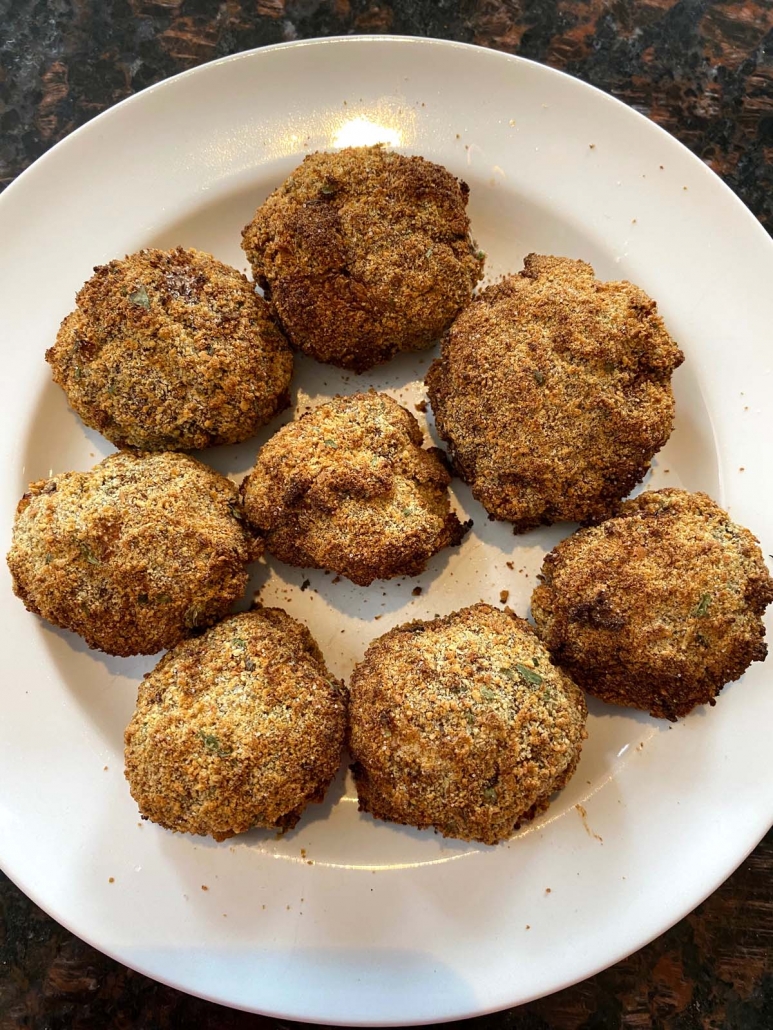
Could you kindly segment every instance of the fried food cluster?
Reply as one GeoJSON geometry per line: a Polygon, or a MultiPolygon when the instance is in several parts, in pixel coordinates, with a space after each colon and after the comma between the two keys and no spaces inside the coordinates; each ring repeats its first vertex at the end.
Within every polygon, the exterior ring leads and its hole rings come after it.
{"type": "Polygon", "coordinates": [[[545,557],[541,583],[532,596],[532,610],[539,634],[554,658],[586,691],[612,703],[643,709],[653,715],[674,720],[702,704],[711,703],[725,684],[738,678],[753,661],[763,661],[767,652],[762,614],[773,599],[773,583],[754,535],[732,522],[726,512],[705,494],[666,489],[643,494],[625,503],[616,517],[570,536],[545,557]]]}
{"type": "Polygon", "coordinates": [[[221,618],[244,591],[247,580],[246,564],[259,556],[263,548],[246,527],[236,487],[223,476],[185,454],[117,452],[86,472],[68,472],[32,484],[18,505],[8,562],[15,592],[29,610],[64,628],[80,634],[90,647],[116,655],[153,654],[221,618]]]}
{"type": "Polygon", "coordinates": [[[620,500],[642,479],[654,454],[665,444],[672,430],[674,406],[670,377],[684,358],[658,316],[655,302],[630,282],[599,282],[586,262],[530,254],[522,272],[485,289],[456,320],[443,341],[441,357],[432,364],[426,382],[439,433],[446,442],[454,469],[493,518],[512,521],[516,532],[562,520],[588,522],[612,515],[620,500]]]}
{"type": "Polygon", "coordinates": [[[466,206],[469,187],[441,167],[420,157],[407,157],[376,146],[310,154],[258,210],[252,222],[243,230],[243,246],[257,282],[264,290],[294,347],[318,360],[361,372],[390,359],[398,352],[426,348],[442,335],[456,315],[469,303],[474,286],[482,278],[483,257],[470,238],[466,206]]]}
{"type": "Polygon", "coordinates": [[[374,580],[421,573],[430,557],[445,547],[458,545],[470,525],[462,525],[451,510],[447,488],[450,478],[435,449],[422,449],[422,432],[414,416],[387,395],[371,391],[333,399],[321,404],[278,431],[260,450],[255,468],[242,485],[244,511],[251,524],[265,537],[268,551],[288,564],[332,570],[360,585],[367,586],[374,580]]]}
{"type": "Polygon", "coordinates": [[[125,734],[125,774],[142,816],[172,830],[223,839],[257,826],[273,829],[292,828],[308,803],[321,801],[340,764],[345,728],[345,689],[329,674],[320,651],[307,628],[279,609],[259,609],[225,619],[198,638],[181,643],[161,659],[140,685],[137,708],[125,734]]]}
{"type": "Polygon", "coordinates": [[[18,505],[8,562],[15,592],[31,612],[81,635],[90,647],[123,657],[171,648],[140,685],[136,711],[125,733],[125,774],[141,815],[168,829],[222,840],[255,827],[288,830],[310,802],[321,801],[338,768],[347,737],[361,810],[375,817],[493,846],[543,810],[574,774],[587,733],[584,692],[674,720],[713,698],[767,652],[762,615],[773,599],[773,584],[756,539],[704,494],[664,489],[621,504],[671,434],[675,410],[670,377],[684,359],[647,294],[629,282],[600,282],[585,261],[529,254],[521,271],[472,296],[485,262],[470,235],[467,185],[436,164],[374,146],[311,154],[265,202],[242,232],[242,245],[266,301],[240,272],[195,249],[145,250],[94,269],[45,358],[82,421],[122,449],[87,472],[66,472],[32,484],[18,505]],[[358,584],[420,574],[438,551],[459,544],[470,527],[451,510],[444,454],[426,447],[416,418],[386,394],[363,392],[322,402],[271,436],[239,491],[228,479],[180,452],[247,440],[288,405],[294,348],[317,360],[361,373],[404,352],[427,348],[443,335],[441,355],[430,367],[425,384],[452,466],[493,518],[511,521],[516,532],[563,520],[589,524],[548,553],[531,604],[537,631],[514,613],[479,603],[433,621],[407,623],[373,640],[346,687],[331,675],[309,630],[278,608],[228,614],[247,586],[247,565],[266,549],[283,563],[332,571],[358,584]]]}
{"type": "Polygon", "coordinates": [[[397,628],[373,641],[351,678],[349,740],[361,809],[376,817],[423,828],[433,827],[445,836],[494,844],[509,837],[520,823],[546,809],[552,794],[567,783],[577,764],[585,735],[586,707],[582,693],[564,672],[555,667],[529,624],[513,614],[481,603],[430,622],[413,622],[397,628]]]}
{"type": "Polygon", "coordinates": [[[63,388],[72,407],[87,425],[99,431],[117,446],[153,450],[187,450],[246,440],[289,404],[289,386],[293,368],[292,353],[268,309],[244,275],[207,254],[178,247],[170,252],[149,249],[99,267],[77,295],[75,310],[63,320],[55,345],[45,354],[57,383],[63,388]]]}

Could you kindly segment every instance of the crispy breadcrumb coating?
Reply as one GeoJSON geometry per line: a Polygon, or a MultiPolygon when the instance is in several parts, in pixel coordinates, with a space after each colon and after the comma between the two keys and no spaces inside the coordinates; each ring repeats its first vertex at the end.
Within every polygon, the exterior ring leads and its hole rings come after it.
{"type": "Polygon", "coordinates": [[[136,711],[125,733],[125,774],[142,816],[172,830],[223,839],[255,827],[287,829],[295,824],[308,803],[321,801],[340,764],[346,721],[346,693],[342,684],[328,673],[324,659],[307,628],[280,609],[258,609],[225,619],[199,637],[176,645],[140,683],[136,711]]]}
{"type": "Polygon", "coordinates": [[[643,478],[654,454],[665,444],[672,430],[674,407],[670,378],[684,358],[657,313],[655,302],[630,282],[599,282],[591,266],[583,262],[530,254],[523,270],[484,290],[458,318],[443,341],[441,357],[430,368],[426,382],[439,433],[448,443],[453,468],[494,518],[512,521],[516,532],[562,520],[593,522],[612,513],[621,499],[643,478]]]}
{"type": "Polygon", "coordinates": [[[278,431],[260,450],[255,468],[241,486],[247,520],[265,536],[267,549],[280,560],[297,566],[330,569],[365,587],[374,580],[419,574],[432,556],[445,547],[459,545],[470,524],[462,525],[450,508],[448,490],[449,476],[435,449],[422,450],[422,432],[414,416],[387,395],[371,392],[332,399],[321,404],[278,431]]]}
{"type": "Polygon", "coordinates": [[[566,538],[545,557],[540,584],[533,593],[532,610],[538,631],[555,660],[585,689],[608,702],[642,709],[655,716],[673,720],[714,699],[726,683],[737,679],[753,661],[763,661],[767,653],[762,615],[773,599],[773,583],[754,535],[734,522],[708,495],[667,488],[643,494],[625,503],[616,517],[566,538]]]}
{"type": "Polygon", "coordinates": [[[45,353],[56,382],[63,388],[72,407],[87,425],[97,430],[118,446],[152,450],[189,450],[246,440],[289,404],[289,386],[293,368],[292,353],[268,309],[244,275],[207,254],[178,247],[170,252],[149,249],[95,268],[93,276],[76,295],[77,308],[63,320],[55,345],[45,353]]]}
{"type": "Polygon", "coordinates": [[[89,646],[115,655],[150,654],[174,645],[193,631],[220,619],[243,593],[247,580],[246,564],[260,556],[262,545],[253,537],[244,520],[236,487],[229,480],[189,456],[171,453],[122,452],[109,456],[88,472],[68,472],[32,484],[18,505],[8,562],[15,591],[29,611],[82,636],[89,646]]]}
{"type": "Polygon", "coordinates": [[[521,822],[546,809],[552,794],[566,784],[576,768],[585,735],[586,708],[582,693],[564,672],[551,665],[549,656],[529,625],[512,613],[481,603],[430,622],[413,622],[394,629],[372,643],[351,678],[349,741],[361,809],[379,818],[424,828],[433,827],[444,835],[493,844],[509,837],[521,822]]]}
{"type": "Polygon", "coordinates": [[[388,360],[398,352],[427,348],[441,336],[456,315],[469,303],[474,286],[482,278],[483,258],[470,237],[466,206],[469,188],[445,169],[420,157],[407,157],[376,146],[310,154],[258,210],[252,222],[243,231],[243,246],[257,282],[263,287],[293,346],[318,360],[360,372],[388,360]]]}

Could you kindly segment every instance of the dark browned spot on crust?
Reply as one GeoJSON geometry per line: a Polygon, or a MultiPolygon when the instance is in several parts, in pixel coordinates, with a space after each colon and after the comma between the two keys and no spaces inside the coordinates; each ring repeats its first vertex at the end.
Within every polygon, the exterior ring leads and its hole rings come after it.
{"type": "Polygon", "coordinates": [[[441,336],[456,315],[469,303],[474,286],[482,277],[483,259],[470,238],[466,209],[468,187],[443,168],[419,157],[404,157],[377,146],[311,154],[267,200],[243,232],[243,246],[257,280],[266,293],[293,346],[322,361],[361,372],[394,356],[399,351],[423,349],[441,336]]]}
{"type": "Polygon", "coordinates": [[[342,683],[329,674],[322,656],[307,628],[279,609],[260,609],[227,618],[196,639],[183,642],[166,655],[140,685],[136,711],[125,733],[126,778],[142,816],[173,830],[224,839],[257,826],[283,830],[295,825],[307,803],[321,801],[339,766],[346,722],[346,693],[342,683]]]}
{"type": "Polygon", "coordinates": [[[207,254],[179,247],[169,252],[149,249],[99,267],[77,295],[77,308],[63,320],[55,345],[46,354],[55,379],[80,417],[118,446],[154,450],[187,450],[246,440],[289,404],[289,387],[293,366],[291,351],[264,302],[244,275],[207,254]]]}
{"type": "Polygon", "coordinates": [[[575,770],[585,735],[586,708],[581,691],[551,660],[530,626],[517,616],[481,603],[431,622],[410,622],[373,641],[351,679],[349,742],[361,809],[377,817],[422,828],[433,827],[444,835],[493,844],[510,836],[517,826],[545,809],[553,793],[563,787],[575,770]]]}
{"type": "Polygon", "coordinates": [[[684,358],[657,315],[655,302],[630,282],[598,282],[590,265],[569,259],[528,255],[524,270],[484,290],[458,318],[443,340],[441,357],[431,365],[426,382],[439,433],[447,443],[455,472],[472,486],[473,494],[495,518],[513,521],[515,532],[561,520],[592,522],[612,513],[619,502],[645,474],[652,456],[664,445],[672,430],[674,402],[669,378],[684,358]]]}
{"type": "Polygon", "coordinates": [[[18,506],[8,563],[15,591],[29,610],[62,627],[80,634],[89,646],[116,655],[151,654],[168,647],[222,617],[243,592],[247,581],[246,564],[260,556],[263,544],[252,535],[243,516],[237,489],[229,480],[189,456],[177,454],[123,452],[109,456],[88,472],[70,472],[33,484],[18,506]]]}
{"type": "Polygon", "coordinates": [[[773,583],[756,540],[748,530],[731,522],[726,512],[704,494],[667,489],[644,494],[624,504],[616,517],[570,536],[545,557],[540,584],[532,595],[532,609],[538,631],[556,661],[586,690],[612,703],[643,709],[656,716],[674,720],[701,704],[712,703],[725,684],[740,677],[752,661],[762,661],[767,653],[762,615],[773,598],[773,583]]]}
{"type": "Polygon", "coordinates": [[[371,391],[324,402],[277,432],[259,452],[255,469],[241,485],[245,512],[251,524],[265,536],[268,550],[282,561],[302,567],[330,569],[365,587],[375,579],[419,575],[435,552],[460,543],[470,524],[461,524],[450,508],[448,489],[450,478],[434,449],[422,449],[422,433],[415,417],[388,396],[371,391]]]}

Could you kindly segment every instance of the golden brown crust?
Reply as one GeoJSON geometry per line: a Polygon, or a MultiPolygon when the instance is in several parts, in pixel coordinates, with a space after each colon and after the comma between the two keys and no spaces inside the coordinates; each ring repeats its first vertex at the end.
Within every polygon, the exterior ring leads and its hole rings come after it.
{"type": "Polygon", "coordinates": [[[674,720],[701,704],[711,703],[726,683],[738,678],[752,662],[765,659],[763,612],[773,599],[773,583],[756,540],[749,531],[731,522],[728,515],[704,493],[667,489],[643,494],[625,503],[616,517],[570,536],[545,557],[540,584],[531,598],[536,628],[555,659],[583,688],[611,703],[643,709],[653,715],[674,720]]]}
{"type": "Polygon", "coordinates": [[[379,818],[424,828],[433,827],[444,835],[493,844],[509,837],[518,825],[546,808],[553,793],[563,787],[576,767],[585,735],[586,708],[582,693],[562,671],[555,667],[530,626],[514,614],[481,603],[431,622],[413,622],[394,629],[372,643],[350,682],[350,717],[348,734],[361,809],[379,818]]]}
{"type": "Polygon", "coordinates": [[[279,430],[260,450],[255,468],[241,486],[246,517],[265,536],[267,549],[280,560],[301,567],[330,569],[365,587],[375,580],[419,574],[432,556],[446,546],[457,546],[471,524],[462,525],[450,508],[448,489],[450,477],[434,449],[422,449],[422,432],[414,416],[387,395],[372,391],[326,401],[279,430]]]}
{"type": "Polygon", "coordinates": [[[311,154],[263,204],[243,233],[243,245],[256,279],[264,289],[293,346],[316,359],[360,372],[392,358],[397,352],[426,348],[439,338],[460,310],[469,303],[474,286],[482,277],[483,259],[470,238],[466,208],[468,187],[443,168],[419,157],[405,157],[377,146],[311,154]]]}
{"type": "Polygon", "coordinates": [[[45,353],[55,380],[65,390],[70,404],[87,425],[98,430],[117,446],[153,450],[187,450],[246,440],[289,404],[289,387],[293,366],[291,351],[264,302],[244,275],[207,254],[179,247],[167,252],[152,248],[96,268],[92,277],[77,294],[77,308],[63,320],[54,346],[45,353]]]}
{"type": "Polygon", "coordinates": [[[219,841],[257,826],[284,829],[294,826],[308,802],[321,801],[340,764],[346,722],[346,693],[342,684],[329,674],[322,656],[307,628],[280,609],[259,609],[226,618],[199,637],[176,645],[141,682],[135,713],[125,733],[125,774],[142,816],[174,831],[210,835],[219,841]]]}
{"type": "Polygon", "coordinates": [[[116,655],[151,654],[177,643],[196,629],[210,625],[225,614],[247,585],[246,564],[260,556],[262,544],[252,536],[244,519],[236,487],[223,476],[189,456],[179,454],[122,452],[109,456],[88,472],[68,472],[34,483],[19,503],[8,561],[15,591],[29,610],[62,627],[80,634],[91,647],[116,655]]]}
{"type": "Polygon", "coordinates": [[[590,522],[607,516],[644,475],[653,455],[664,445],[672,430],[674,402],[669,378],[684,358],[657,315],[655,302],[630,282],[599,282],[586,262],[531,254],[525,260],[524,270],[484,290],[455,322],[444,339],[440,358],[431,365],[426,382],[438,430],[447,444],[454,469],[494,518],[512,521],[516,532],[562,520],[590,522]]]}

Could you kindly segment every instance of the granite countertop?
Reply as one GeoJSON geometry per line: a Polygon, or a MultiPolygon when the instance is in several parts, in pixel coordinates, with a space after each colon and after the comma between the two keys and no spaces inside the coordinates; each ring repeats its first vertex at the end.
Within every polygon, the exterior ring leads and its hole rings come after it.
{"type": "MultiPolygon", "coordinates": [[[[668,129],[721,175],[769,230],[773,232],[773,2],[769,0],[481,0],[399,0],[377,3],[353,0],[0,0],[0,186],[5,186],[54,143],[110,105],[163,78],[225,54],[285,40],[336,34],[393,32],[474,42],[543,61],[605,89],[668,129]]],[[[513,1030],[769,1030],[773,1025],[773,832],[726,883],[692,914],[641,951],[588,981],[521,1008],[471,1022],[513,1030]]],[[[0,1030],[198,1027],[221,1030],[281,1024],[274,1020],[229,1011],[161,986],[109,960],[49,919],[0,874],[0,1030]]]]}

